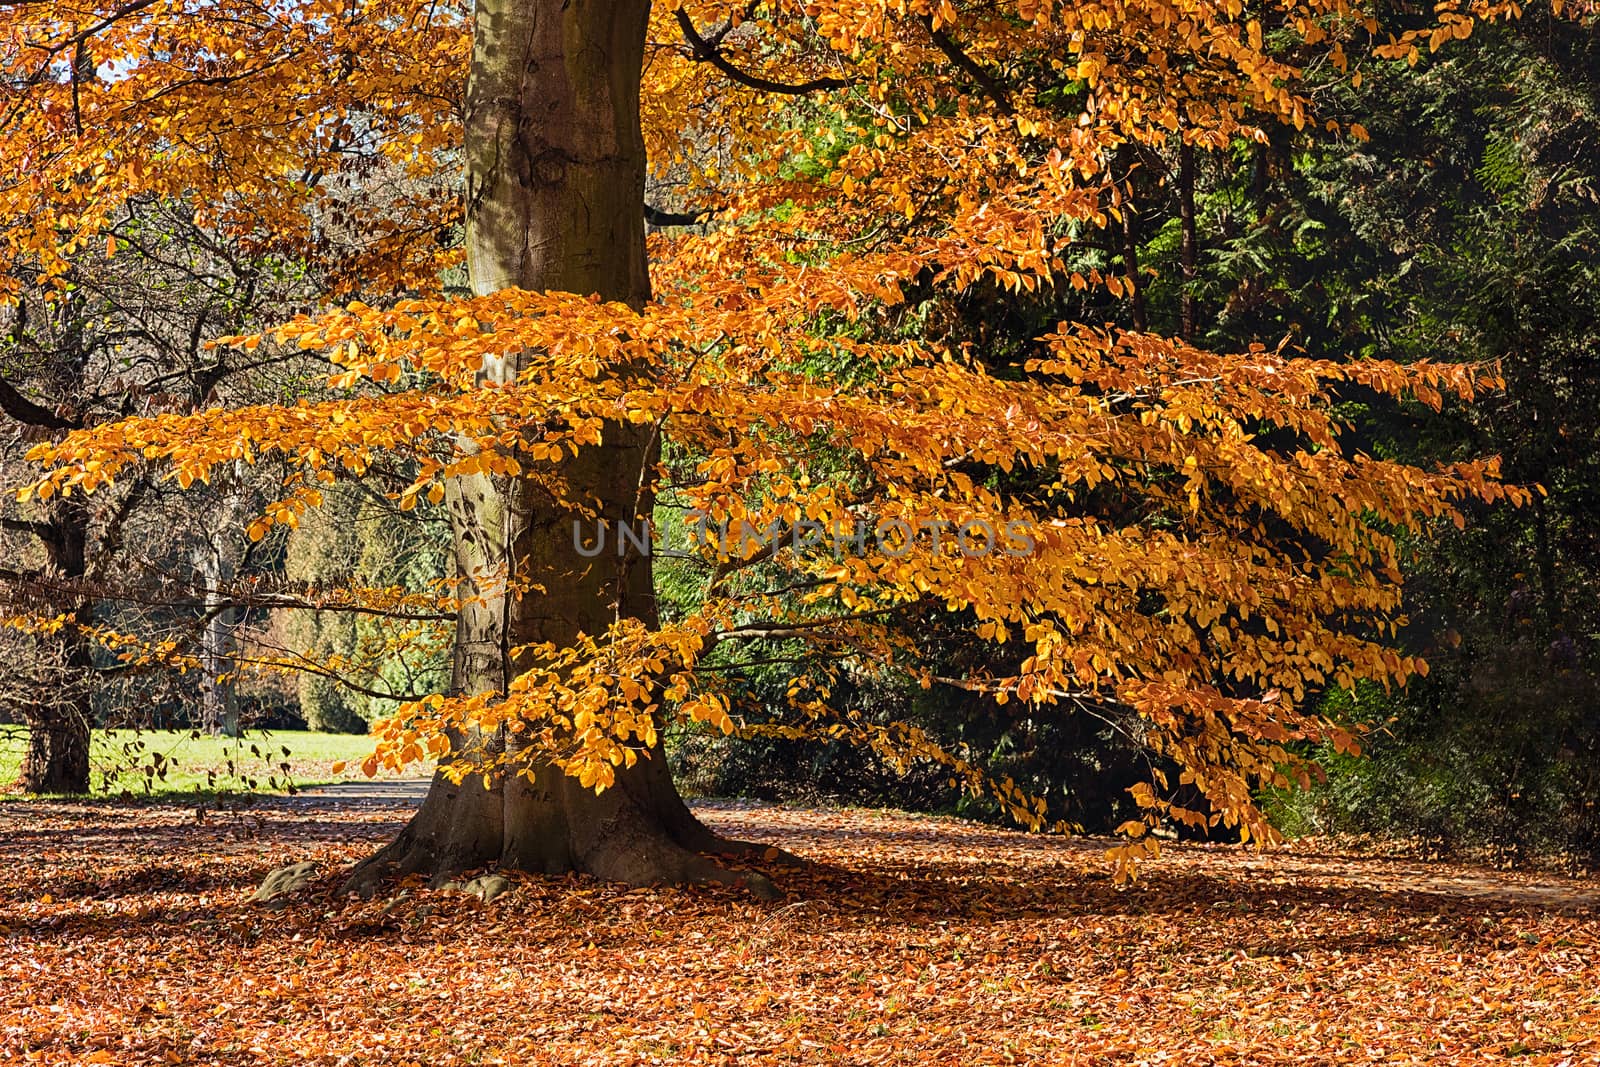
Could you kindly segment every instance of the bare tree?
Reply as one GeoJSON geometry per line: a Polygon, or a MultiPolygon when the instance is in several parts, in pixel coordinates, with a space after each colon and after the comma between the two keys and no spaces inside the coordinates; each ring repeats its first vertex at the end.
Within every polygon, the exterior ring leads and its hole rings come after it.
{"type": "MultiPolygon", "coordinates": [[[[132,415],[191,411],[219,401],[278,391],[300,357],[263,349],[252,352],[208,347],[211,337],[246,331],[285,316],[304,298],[305,278],[283,265],[242,260],[183,208],[161,203],[129,204],[106,253],[79,253],[63,283],[25,288],[20,301],[0,311],[0,614],[26,617],[11,681],[0,693],[0,707],[29,726],[30,742],[20,784],[29,791],[84,792],[89,785],[89,738],[95,687],[127,666],[96,652],[95,628],[106,623],[113,605],[138,602],[121,591],[132,574],[130,533],[142,528],[138,516],[165,496],[156,471],[97,494],[16,499],[35,473],[23,458],[30,444],[99,422],[132,415]]],[[[225,677],[233,613],[217,600],[237,569],[240,550],[229,531],[242,525],[235,515],[248,493],[238,488],[233,504],[222,490],[186,521],[159,527],[160,545],[140,546],[145,557],[158,557],[185,543],[191,573],[175,577],[177,585],[199,585],[200,598],[177,596],[210,659],[202,694],[221,729],[238,729],[228,709],[231,697],[215,680],[225,677]]],[[[12,273],[28,278],[26,266],[15,266],[12,273]]]]}

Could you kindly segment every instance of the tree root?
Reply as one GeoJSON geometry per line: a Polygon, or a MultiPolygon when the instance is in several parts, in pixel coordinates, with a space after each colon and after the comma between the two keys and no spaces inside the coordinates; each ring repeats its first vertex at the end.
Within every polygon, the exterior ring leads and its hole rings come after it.
{"type": "Polygon", "coordinates": [[[758,842],[750,842],[724,837],[707,829],[703,840],[695,840],[694,850],[703,854],[740,861],[759,861],[788,867],[803,868],[810,866],[810,862],[778,847],[758,842]]]}
{"type": "Polygon", "coordinates": [[[666,885],[725,885],[746,890],[756,899],[767,902],[783,899],[784,893],[764,874],[728,864],[759,862],[801,867],[807,862],[774,846],[725,838],[704,829],[693,835],[695,848],[679,843],[663,831],[635,826],[606,836],[589,854],[567,858],[553,854],[541,862],[535,857],[513,857],[497,850],[494,855],[454,842],[436,847],[408,827],[399,837],[352,869],[341,890],[369,900],[408,875],[423,875],[431,888],[439,888],[467,871],[489,867],[545,875],[574,871],[633,886],[666,885]]]}
{"type": "MultiPolygon", "coordinates": [[[[766,901],[781,899],[783,895],[769,879],[758,872],[730,867],[719,861],[723,854],[735,859],[735,852],[715,853],[681,844],[664,833],[627,829],[604,837],[599,847],[589,854],[578,858],[577,868],[601,878],[636,886],[660,884],[721,884],[744,888],[757,898],[766,901]]],[[[738,858],[754,858],[749,854],[738,858]]]]}
{"type": "Polygon", "coordinates": [[[486,787],[471,781],[456,783],[438,775],[421,807],[393,841],[350,871],[344,890],[368,898],[394,879],[421,874],[436,889],[468,870],[496,869],[550,875],[578,872],[633,886],[664,884],[720,884],[743,888],[762,901],[780,900],[782,894],[764,874],[744,868],[752,864],[804,865],[799,858],[769,845],[728,839],[710,830],[693,815],[674,789],[663,756],[633,767],[630,778],[597,795],[556,771],[537,783],[510,778],[486,787]]]}

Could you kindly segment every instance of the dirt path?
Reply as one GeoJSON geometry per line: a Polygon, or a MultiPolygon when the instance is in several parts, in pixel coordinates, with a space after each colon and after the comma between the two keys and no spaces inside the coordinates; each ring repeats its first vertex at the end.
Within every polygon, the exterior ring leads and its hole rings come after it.
{"type": "Polygon", "coordinates": [[[397,779],[363,779],[339,782],[303,790],[291,797],[282,799],[316,804],[327,803],[337,805],[382,805],[403,807],[420,805],[430,784],[430,778],[401,778],[397,779]]]}

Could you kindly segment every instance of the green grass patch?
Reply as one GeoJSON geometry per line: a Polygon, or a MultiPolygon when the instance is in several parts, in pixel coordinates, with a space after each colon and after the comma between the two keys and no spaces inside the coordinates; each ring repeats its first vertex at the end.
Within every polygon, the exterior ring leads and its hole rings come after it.
{"type": "MultiPolygon", "coordinates": [[[[98,796],[195,797],[231,793],[283,793],[359,775],[358,764],[372,751],[376,740],[370,736],[299,731],[249,731],[239,738],[215,737],[187,730],[95,730],[91,751],[91,791],[98,796]],[[345,761],[352,768],[335,775],[333,764],[345,761]]],[[[18,778],[26,742],[26,731],[19,727],[0,727],[0,792],[18,778]]]]}

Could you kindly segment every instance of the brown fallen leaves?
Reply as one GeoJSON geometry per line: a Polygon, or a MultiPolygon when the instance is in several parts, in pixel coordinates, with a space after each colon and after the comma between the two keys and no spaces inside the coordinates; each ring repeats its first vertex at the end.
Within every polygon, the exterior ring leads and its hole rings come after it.
{"type": "Polygon", "coordinates": [[[266,871],[292,859],[313,858],[336,870],[394,832],[405,812],[382,808],[345,812],[282,800],[247,834],[216,818],[197,825],[190,810],[29,803],[0,805],[0,1064],[143,1064],[1102,1063],[1466,1063],[1514,1057],[1523,1064],[1600,1061],[1600,892],[1594,882],[1531,883],[1468,870],[1320,854],[1241,855],[1232,849],[1176,848],[1130,889],[1112,884],[1098,846],[896,814],[711,806],[707,821],[734,836],[772,840],[820,863],[810,871],[777,870],[790,899],[766,906],[730,890],[627,889],[580,879],[522,879],[493,904],[421,889],[394,902],[346,903],[319,896],[275,913],[243,902],[266,871]]]}

